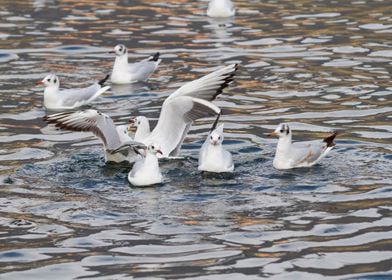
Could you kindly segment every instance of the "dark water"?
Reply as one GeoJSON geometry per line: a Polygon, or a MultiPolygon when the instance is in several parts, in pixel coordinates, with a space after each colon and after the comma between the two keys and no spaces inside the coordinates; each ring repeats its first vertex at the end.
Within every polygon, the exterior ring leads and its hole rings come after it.
{"type": "Polygon", "coordinates": [[[261,279],[392,279],[392,273],[392,167],[392,87],[390,81],[392,58],[392,18],[390,1],[341,1],[235,1],[238,16],[221,22],[205,17],[206,1],[3,1],[0,6],[0,279],[261,279]],[[131,62],[158,51],[162,52],[163,62],[148,84],[116,87],[93,103],[93,107],[108,113],[119,123],[126,123],[129,116],[142,114],[156,120],[164,98],[184,82],[197,78],[223,64],[241,63],[235,83],[215,102],[223,109],[226,132],[226,147],[233,152],[236,168],[234,176],[220,177],[202,175],[197,170],[198,151],[212,121],[207,119],[196,122],[183,148],[184,160],[161,162],[165,185],[152,188],[133,188],[128,185],[126,178],[129,166],[105,165],[99,141],[87,134],[55,131],[45,125],[42,90],[33,83],[53,71],[61,77],[63,87],[79,86],[104,76],[111,68],[114,58],[105,53],[120,41],[128,46],[131,62]],[[325,136],[332,130],[341,130],[336,147],[320,164],[310,169],[278,171],[271,167],[276,140],[264,136],[282,121],[290,122],[297,140],[307,140],[325,136]]]}

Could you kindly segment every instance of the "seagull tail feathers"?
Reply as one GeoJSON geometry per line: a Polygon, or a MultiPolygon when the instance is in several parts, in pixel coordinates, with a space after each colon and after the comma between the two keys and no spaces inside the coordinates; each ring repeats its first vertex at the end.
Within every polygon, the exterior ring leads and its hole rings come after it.
{"type": "Polygon", "coordinates": [[[332,134],[327,137],[323,139],[323,143],[324,141],[327,145],[327,147],[331,147],[335,146],[334,138],[335,140],[335,138],[338,134],[335,130],[332,134]]]}

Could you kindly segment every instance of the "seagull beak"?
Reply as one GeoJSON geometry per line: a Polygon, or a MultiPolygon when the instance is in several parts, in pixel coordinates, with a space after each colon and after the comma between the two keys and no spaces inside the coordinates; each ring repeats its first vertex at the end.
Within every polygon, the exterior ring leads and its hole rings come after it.
{"type": "Polygon", "coordinates": [[[274,136],[278,136],[278,135],[275,131],[271,133],[267,133],[266,135],[270,137],[274,136]]]}
{"type": "Polygon", "coordinates": [[[116,51],[112,50],[107,53],[109,54],[114,54],[115,52],[116,51]]]}
{"type": "Polygon", "coordinates": [[[214,140],[212,142],[213,145],[217,145],[218,141],[214,140]]]}
{"type": "Polygon", "coordinates": [[[163,152],[162,151],[158,149],[156,152],[162,155],[163,155],[163,152]]]}
{"type": "Polygon", "coordinates": [[[41,80],[39,81],[38,82],[37,80],[36,85],[42,85],[45,83],[41,80]]]}

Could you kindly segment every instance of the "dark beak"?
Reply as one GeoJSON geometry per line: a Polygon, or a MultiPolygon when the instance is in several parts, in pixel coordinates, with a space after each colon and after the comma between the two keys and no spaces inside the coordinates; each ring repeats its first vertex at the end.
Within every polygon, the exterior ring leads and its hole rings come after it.
{"type": "Polygon", "coordinates": [[[112,51],[107,52],[110,54],[114,54],[116,52],[112,50],[112,51]]]}
{"type": "Polygon", "coordinates": [[[156,152],[162,155],[163,155],[163,152],[161,150],[157,150],[156,152]]]}

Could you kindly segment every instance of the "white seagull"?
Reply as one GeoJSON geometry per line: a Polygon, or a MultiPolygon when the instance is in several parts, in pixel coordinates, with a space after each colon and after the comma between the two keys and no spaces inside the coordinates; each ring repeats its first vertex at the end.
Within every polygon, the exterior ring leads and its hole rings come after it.
{"type": "Polygon", "coordinates": [[[230,0],[211,0],[209,3],[207,11],[207,15],[210,17],[222,18],[226,17],[230,17],[235,15],[235,10],[233,4],[230,0]]]}
{"type": "Polygon", "coordinates": [[[336,132],[321,140],[307,141],[292,143],[292,132],[287,124],[281,123],[270,135],[279,137],[275,155],[273,162],[273,166],[277,169],[288,169],[302,167],[309,167],[314,165],[320,161],[335,145],[334,140],[337,134],[336,132]]]}
{"type": "Polygon", "coordinates": [[[133,127],[136,127],[136,131],[134,136],[134,140],[140,142],[149,136],[151,133],[149,121],[146,117],[142,116],[138,116],[130,119],[129,122],[128,130],[131,131],[133,127]]]}
{"type": "MultiPolygon", "coordinates": [[[[157,156],[158,153],[162,153],[158,146],[153,145],[149,145],[142,158],[136,161],[128,175],[128,180],[132,185],[137,186],[147,186],[162,183],[162,176],[160,171],[159,164],[157,156]]],[[[136,153],[140,153],[136,147],[135,150],[136,153]]]]}
{"type": "Polygon", "coordinates": [[[140,158],[132,149],[118,149],[126,145],[132,147],[140,147],[145,146],[138,142],[133,141],[132,137],[129,136],[128,125],[122,125],[116,126],[111,118],[105,114],[92,109],[89,110],[59,113],[50,115],[44,117],[45,121],[50,124],[54,124],[57,128],[74,131],[92,132],[95,135],[101,140],[104,146],[105,156],[105,161],[120,162],[126,161],[133,162],[140,158]]]}
{"type": "Polygon", "coordinates": [[[103,79],[92,85],[88,87],[82,88],[69,89],[59,90],[60,82],[58,77],[54,74],[49,74],[43,80],[35,82],[38,85],[45,85],[44,96],[44,105],[47,109],[52,110],[61,110],[74,109],[88,104],[110,88],[109,86],[103,86],[109,76],[108,75],[103,79]]]}
{"type": "Polygon", "coordinates": [[[148,121],[143,121],[137,124],[136,139],[147,146],[151,144],[159,145],[161,149],[163,157],[173,157],[178,156],[180,149],[193,121],[206,117],[219,115],[221,111],[217,106],[210,102],[215,99],[232,80],[235,73],[238,67],[236,63],[222,68],[191,82],[186,83],[166,98],[162,106],[158,122],[154,129],[149,133],[148,121]],[[143,133],[138,132],[142,129],[143,133]]]}
{"type": "Polygon", "coordinates": [[[234,169],[234,165],[231,153],[223,148],[222,143],[224,138],[223,135],[223,131],[224,123],[211,130],[200,151],[199,158],[199,163],[198,170],[203,171],[219,173],[226,172],[232,172],[234,169]]]}
{"type": "Polygon", "coordinates": [[[128,53],[127,49],[125,45],[119,44],[114,47],[114,50],[108,53],[114,53],[116,56],[113,68],[111,75],[111,82],[115,84],[128,84],[147,80],[157,68],[162,59],[159,59],[160,53],[158,52],[152,56],[151,56],[146,59],[136,63],[128,64],[128,53]]]}

